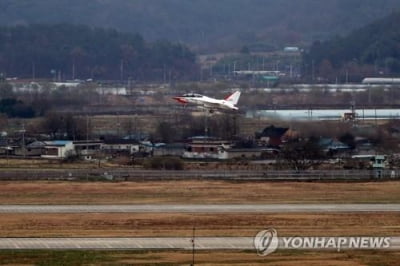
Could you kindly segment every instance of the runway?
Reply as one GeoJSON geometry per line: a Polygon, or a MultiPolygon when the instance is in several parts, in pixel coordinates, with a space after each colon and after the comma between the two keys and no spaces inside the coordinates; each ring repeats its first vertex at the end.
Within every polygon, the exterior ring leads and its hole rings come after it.
{"type": "Polygon", "coordinates": [[[0,205],[0,213],[315,213],[338,212],[350,212],[354,213],[371,212],[400,212],[400,204],[235,204],[192,204],[188,205],[182,204],[155,204],[151,205],[0,205]]]}
{"type": "MultiPolygon", "coordinates": [[[[200,204],[196,205],[170,204],[155,204],[151,205],[0,205],[0,213],[35,213],[39,214],[48,213],[166,213],[320,213],[335,212],[339,213],[346,212],[358,213],[367,212],[400,212],[400,204],[250,204],[242,205],[228,204],[208,205],[200,204]]],[[[86,238],[78,237],[76,238],[0,238],[0,250],[105,250],[147,250],[151,249],[166,250],[174,250],[181,249],[190,251],[193,247],[192,237],[142,237],[120,238],[86,238]]],[[[241,237],[195,237],[195,250],[254,250],[254,236],[241,237]]],[[[390,246],[384,249],[400,250],[400,236],[390,237],[390,246]]],[[[284,241],[279,237],[279,248],[285,248],[283,245],[284,241]]],[[[340,248],[345,249],[350,247],[343,246],[340,248]]]]}
{"type": "MultiPolygon", "coordinates": [[[[192,238],[186,237],[151,237],[145,238],[140,238],[0,238],[0,249],[192,249],[192,238]]],[[[252,249],[253,238],[249,237],[224,237],[220,238],[216,237],[200,237],[195,239],[195,244],[197,249],[252,249]]]]}
{"type": "MultiPolygon", "coordinates": [[[[115,250],[131,250],[167,249],[176,250],[178,249],[191,250],[193,246],[192,238],[186,237],[162,237],[144,238],[139,238],[0,238],[0,250],[45,250],[49,249],[54,250],[115,250]]],[[[195,250],[216,250],[220,249],[227,250],[252,250],[256,251],[254,247],[254,237],[195,237],[195,250]]],[[[400,237],[390,237],[390,247],[375,247],[370,249],[379,249],[400,250],[400,237]]],[[[279,249],[293,249],[293,247],[285,247],[283,239],[279,237],[279,249]]],[[[340,249],[349,249],[349,245],[342,245],[340,249]]],[[[314,248],[298,247],[296,249],[312,249],[314,248]]],[[[336,250],[336,247],[327,248],[325,249],[336,250]]]]}

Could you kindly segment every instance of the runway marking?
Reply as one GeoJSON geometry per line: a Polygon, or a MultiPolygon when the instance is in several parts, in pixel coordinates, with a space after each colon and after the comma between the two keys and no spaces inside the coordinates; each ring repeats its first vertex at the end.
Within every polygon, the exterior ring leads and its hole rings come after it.
{"type": "Polygon", "coordinates": [[[193,204],[189,205],[180,204],[170,205],[155,204],[153,205],[0,205],[0,213],[310,213],[343,212],[400,212],[400,204],[215,204],[197,205],[193,204]]]}

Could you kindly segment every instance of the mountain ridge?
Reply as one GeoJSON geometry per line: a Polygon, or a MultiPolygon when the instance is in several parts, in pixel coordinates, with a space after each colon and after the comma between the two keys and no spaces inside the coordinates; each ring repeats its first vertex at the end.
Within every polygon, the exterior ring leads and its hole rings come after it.
{"type": "Polygon", "coordinates": [[[34,1],[22,0],[18,1],[8,0],[1,0],[0,5],[0,25],[16,25],[56,23],[64,23],[81,24],[98,27],[113,28],[123,32],[138,33],[148,40],[168,39],[177,42],[188,43],[193,47],[200,49],[223,50],[232,50],[244,45],[262,42],[267,42],[277,47],[284,45],[298,45],[307,44],[317,39],[326,39],[336,34],[343,34],[384,16],[395,10],[400,8],[400,2],[393,0],[374,1],[370,0],[336,0],[324,1],[302,0],[295,1],[287,0],[221,0],[217,1],[203,0],[192,1],[180,0],[94,0],[88,1],[68,0],[40,0],[34,1]]]}

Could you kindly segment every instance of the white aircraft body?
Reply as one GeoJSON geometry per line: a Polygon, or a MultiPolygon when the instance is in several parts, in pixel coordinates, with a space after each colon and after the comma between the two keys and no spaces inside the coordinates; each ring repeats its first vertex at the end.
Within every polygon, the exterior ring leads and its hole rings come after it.
{"type": "Polygon", "coordinates": [[[232,94],[228,96],[224,99],[217,99],[202,95],[198,94],[192,93],[185,94],[181,96],[173,97],[173,99],[174,99],[180,103],[185,104],[193,104],[204,107],[205,108],[211,110],[216,109],[239,110],[240,109],[236,106],[240,97],[241,91],[237,91],[232,94]]]}

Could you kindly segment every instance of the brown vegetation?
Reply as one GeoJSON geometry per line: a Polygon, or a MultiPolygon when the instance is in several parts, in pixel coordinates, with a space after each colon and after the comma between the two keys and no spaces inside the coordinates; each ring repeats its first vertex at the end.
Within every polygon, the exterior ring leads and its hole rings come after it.
{"type": "MultiPolygon", "coordinates": [[[[257,256],[254,252],[215,251],[214,252],[204,251],[196,251],[195,262],[207,265],[253,265],[296,266],[311,265],[342,266],[377,265],[396,265],[400,259],[400,252],[382,252],[360,251],[331,252],[309,251],[279,251],[264,257],[257,256]]],[[[192,255],[190,251],[149,251],[141,254],[114,254],[114,258],[118,258],[120,263],[132,264],[137,263],[154,262],[169,264],[179,264],[184,263],[189,265],[192,261],[192,255]]]]}
{"type": "Polygon", "coordinates": [[[206,204],[225,203],[231,204],[236,203],[240,204],[249,203],[368,203],[398,203],[400,199],[400,182],[341,183],[316,183],[282,182],[278,183],[264,182],[239,182],[217,181],[199,181],[190,180],[186,181],[160,181],[138,182],[118,182],[114,183],[104,182],[41,182],[5,181],[0,182],[0,204],[137,204],[202,203],[206,204]]]}
{"type": "MultiPolygon", "coordinates": [[[[380,236],[400,236],[399,217],[398,213],[378,213],[278,214],[243,213],[227,214],[134,213],[92,213],[90,214],[9,214],[0,216],[0,237],[92,237],[184,236],[190,237],[195,226],[197,236],[253,236],[260,230],[270,227],[276,228],[281,236],[349,236],[353,235],[380,236]]],[[[265,183],[261,182],[247,183],[236,183],[220,181],[128,182],[114,183],[20,182],[4,182],[0,183],[0,204],[76,204],[171,203],[275,203],[290,202],[294,203],[327,202],[399,202],[400,182],[372,183],[265,183]]],[[[388,251],[347,251],[335,252],[313,251],[278,251],[266,257],[258,257],[255,251],[196,251],[196,263],[228,265],[234,264],[241,265],[263,264],[280,265],[362,265],[369,263],[376,265],[394,265],[400,260],[400,252],[388,251]]],[[[59,262],[61,256],[67,263],[84,256],[92,264],[100,264],[106,262],[119,264],[170,263],[174,264],[191,263],[192,254],[188,251],[175,251],[123,251],[103,252],[97,251],[68,251],[0,252],[0,261],[16,264],[39,264],[43,262],[59,262]]]]}
{"type": "MultiPolygon", "coordinates": [[[[324,251],[278,251],[265,257],[257,256],[256,252],[248,251],[202,251],[196,250],[195,255],[195,263],[203,265],[270,265],[279,266],[283,265],[298,266],[308,265],[347,266],[372,265],[397,265],[400,258],[400,252],[392,251],[344,251],[338,252],[324,251]]],[[[10,265],[58,265],[64,263],[71,265],[151,265],[157,264],[164,265],[188,265],[192,263],[192,252],[179,250],[165,251],[150,250],[142,251],[128,250],[130,251],[20,251],[4,251],[0,252],[0,261],[10,265]]]]}
{"type": "Polygon", "coordinates": [[[354,235],[361,236],[400,236],[399,215],[395,213],[371,213],[361,214],[345,213],[323,214],[271,214],[253,213],[231,214],[192,214],[170,213],[134,213],[130,214],[124,213],[93,213],[89,214],[11,214],[3,215],[0,219],[0,237],[153,237],[190,237],[192,233],[192,228],[196,227],[196,236],[216,236],[237,237],[242,236],[251,237],[261,230],[272,227],[278,231],[280,236],[350,236],[354,235]]]}

